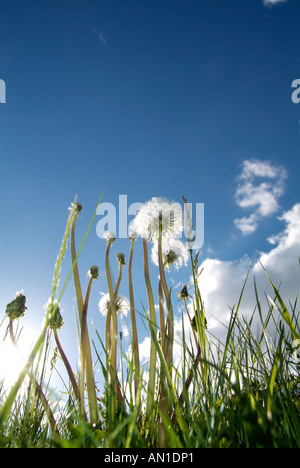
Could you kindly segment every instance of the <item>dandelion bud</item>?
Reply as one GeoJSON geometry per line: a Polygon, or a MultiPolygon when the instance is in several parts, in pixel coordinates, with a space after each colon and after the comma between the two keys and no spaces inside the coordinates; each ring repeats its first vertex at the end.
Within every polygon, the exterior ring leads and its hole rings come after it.
{"type": "Polygon", "coordinates": [[[182,289],[180,293],[179,291],[177,294],[178,296],[178,300],[186,299],[187,300],[188,300],[190,296],[191,297],[188,292],[188,284],[185,284],[182,289]]]}
{"type": "Polygon", "coordinates": [[[97,279],[99,275],[99,269],[98,267],[94,265],[95,266],[91,266],[91,267],[88,274],[90,274],[88,275],[94,279],[97,279]]]}
{"type": "Polygon", "coordinates": [[[71,205],[72,206],[68,208],[70,211],[75,208],[75,213],[76,211],[80,213],[82,210],[82,205],[79,203],[77,202],[73,203],[72,201],[71,205]]]}
{"type": "Polygon", "coordinates": [[[76,211],[78,211],[80,213],[82,210],[82,204],[78,203],[76,203],[76,211]]]}
{"type": "Polygon", "coordinates": [[[11,319],[17,319],[23,316],[27,308],[25,305],[26,301],[26,297],[23,294],[23,292],[18,292],[16,295],[15,299],[6,306],[6,312],[7,316],[11,319]]]}
{"type": "Polygon", "coordinates": [[[121,252],[117,254],[117,260],[120,265],[124,266],[125,264],[125,257],[124,253],[121,252]]]}
{"type": "Polygon", "coordinates": [[[52,329],[57,330],[61,329],[61,328],[63,324],[63,319],[60,313],[60,309],[57,303],[56,302],[51,306],[50,313],[49,328],[52,329]]]}

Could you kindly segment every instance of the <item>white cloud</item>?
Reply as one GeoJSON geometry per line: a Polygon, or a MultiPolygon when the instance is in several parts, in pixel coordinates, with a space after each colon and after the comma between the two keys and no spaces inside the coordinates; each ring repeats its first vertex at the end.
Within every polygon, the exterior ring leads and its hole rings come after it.
{"type": "MultiPolygon", "coordinates": [[[[299,266],[300,248],[300,204],[296,204],[292,209],[286,212],[279,218],[286,225],[282,232],[268,239],[273,248],[268,252],[262,252],[252,266],[250,275],[245,289],[240,311],[244,316],[249,317],[253,313],[256,303],[254,288],[254,277],[255,277],[261,301],[263,306],[265,292],[274,298],[271,286],[262,265],[267,271],[275,285],[280,287],[280,293],[286,305],[295,301],[297,295],[300,291],[300,270],[299,266]]],[[[220,322],[227,324],[229,319],[232,307],[238,303],[239,297],[252,260],[246,256],[236,261],[224,261],[209,258],[205,260],[200,267],[203,271],[199,279],[199,286],[205,305],[209,331],[223,338],[227,330],[221,326],[220,322]]]]}
{"type": "Polygon", "coordinates": [[[263,0],[264,7],[265,6],[271,7],[277,4],[285,3],[289,0],[263,0]]]}
{"type": "Polygon", "coordinates": [[[278,200],[284,194],[285,188],[285,181],[287,177],[287,171],[281,166],[275,166],[268,161],[252,160],[244,160],[242,166],[242,171],[238,178],[238,185],[235,194],[235,199],[238,206],[244,209],[252,210],[252,214],[234,220],[236,227],[245,235],[252,234],[257,228],[261,219],[264,217],[269,216],[277,212],[279,208],[278,200]]]}

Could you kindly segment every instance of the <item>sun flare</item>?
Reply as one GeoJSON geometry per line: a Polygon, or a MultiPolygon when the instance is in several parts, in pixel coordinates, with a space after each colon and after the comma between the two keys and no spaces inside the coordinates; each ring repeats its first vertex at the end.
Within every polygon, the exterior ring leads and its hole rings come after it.
{"type": "Polygon", "coordinates": [[[18,341],[18,348],[15,347],[10,340],[8,335],[0,344],[0,382],[3,381],[5,388],[9,388],[14,384],[18,377],[21,371],[25,365],[31,349],[35,338],[33,332],[27,330],[23,330],[20,337],[18,341]]]}

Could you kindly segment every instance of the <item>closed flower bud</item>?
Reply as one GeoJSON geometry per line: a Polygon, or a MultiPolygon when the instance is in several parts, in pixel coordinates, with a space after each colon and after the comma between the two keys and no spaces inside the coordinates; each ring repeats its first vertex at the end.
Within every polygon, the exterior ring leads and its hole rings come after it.
{"type": "Polygon", "coordinates": [[[11,319],[17,319],[23,316],[27,308],[25,305],[26,301],[26,297],[24,296],[22,291],[17,293],[15,299],[6,306],[6,312],[7,316],[11,319]]]}
{"type": "Polygon", "coordinates": [[[121,252],[117,254],[117,260],[120,265],[124,266],[125,264],[125,257],[124,253],[121,253],[121,252]]]}
{"type": "Polygon", "coordinates": [[[52,304],[48,301],[47,308],[48,310],[50,315],[49,326],[50,329],[59,330],[62,326],[64,322],[62,317],[60,313],[60,308],[56,301],[52,304]]]}
{"type": "Polygon", "coordinates": [[[94,279],[97,279],[99,275],[99,269],[98,267],[94,265],[95,266],[91,266],[90,271],[89,269],[88,275],[94,279]]]}

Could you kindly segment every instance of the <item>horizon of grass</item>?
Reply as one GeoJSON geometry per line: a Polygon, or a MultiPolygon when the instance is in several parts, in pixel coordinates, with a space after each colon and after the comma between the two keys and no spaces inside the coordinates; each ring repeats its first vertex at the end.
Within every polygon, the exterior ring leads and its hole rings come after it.
{"type": "MultiPolygon", "coordinates": [[[[98,275],[97,266],[91,267],[89,287],[84,298],[82,291],[77,261],[84,245],[95,215],[95,211],[77,253],[75,243],[75,231],[78,214],[82,208],[75,198],[71,208],[61,246],[55,265],[50,299],[45,314],[44,328],[16,382],[8,392],[4,392],[0,382],[0,447],[52,447],[71,448],[75,447],[122,448],[267,448],[300,448],[300,394],[299,363],[297,351],[300,341],[298,298],[287,307],[279,292],[266,271],[274,298],[266,295],[263,305],[254,279],[255,301],[252,316],[247,319],[242,315],[242,300],[250,269],[241,292],[237,291],[238,303],[232,309],[225,339],[223,343],[212,335],[206,327],[205,309],[198,283],[199,275],[198,254],[193,249],[193,237],[188,238],[190,265],[193,281],[188,287],[184,285],[177,298],[185,305],[182,314],[182,358],[176,366],[173,361],[174,325],[172,302],[175,293],[168,288],[164,273],[165,264],[162,254],[162,213],[159,219],[158,243],[159,284],[154,286],[160,291],[159,322],[156,321],[148,263],[147,241],[143,239],[144,255],[145,288],[148,293],[148,302],[139,311],[135,306],[136,293],[131,267],[128,278],[128,289],[130,293],[130,316],[132,325],[131,352],[122,352],[122,334],[118,334],[118,324],[122,313],[118,291],[122,276],[123,263],[119,263],[119,279],[114,290],[111,282],[109,256],[110,247],[117,239],[111,235],[107,237],[107,248],[104,260],[109,294],[104,341],[95,327],[98,342],[90,341],[87,324],[88,304],[93,281],[98,275]],[[72,275],[77,299],[76,323],[78,328],[79,366],[78,376],[74,373],[57,335],[57,331],[63,323],[58,304],[72,275]],[[48,361],[52,338],[56,342],[57,352],[66,367],[69,378],[68,389],[57,396],[51,389],[51,381],[45,381],[45,368],[55,368],[55,360],[48,361]],[[135,314],[142,314],[151,342],[151,360],[149,368],[138,361],[138,339],[135,321],[135,314]],[[58,295],[58,283],[69,237],[71,241],[71,269],[66,281],[58,295]],[[95,384],[92,348],[101,367],[104,380],[103,388],[98,389],[95,384]],[[251,328],[257,316],[260,321],[260,332],[251,328]],[[185,313],[189,319],[189,329],[186,328],[185,313]],[[123,362],[128,372],[124,379],[123,362]]],[[[19,294],[7,307],[5,319],[9,320],[10,339],[17,348],[17,341],[13,328],[14,321],[21,318],[26,309],[24,296],[19,294]]],[[[130,259],[134,254],[134,239],[130,238],[130,259]]],[[[184,209],[189,209],[183,197],[184,209]]],[[[187,221],[191,222],[187,210],[187,221]]],[[[102,200],[102,193],[96,208],[102,200]]]]}

